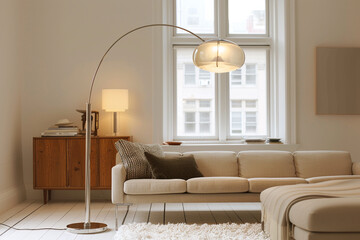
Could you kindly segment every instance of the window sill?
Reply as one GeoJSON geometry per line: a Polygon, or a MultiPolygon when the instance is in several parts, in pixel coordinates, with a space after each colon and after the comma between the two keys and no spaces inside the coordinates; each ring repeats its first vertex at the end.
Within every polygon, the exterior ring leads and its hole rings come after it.
{"type": "Polygon", "coordinates": [[[166,152],[177,152],[200,151],[232,151],[236,152],[250,150],[275,150],[288,151],[293,152],[297,150],[299,146],[298,144],[292,144],[270,143],[184,143],[180,145],[162,145],[163,150],[166,152]]]}

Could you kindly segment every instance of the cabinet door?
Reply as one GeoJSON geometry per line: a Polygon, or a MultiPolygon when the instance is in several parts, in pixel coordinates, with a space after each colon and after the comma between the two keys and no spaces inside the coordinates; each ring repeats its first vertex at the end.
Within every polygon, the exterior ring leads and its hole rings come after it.
{"type": "MultiPolygon", "coordinates": [[[[76,138],[78,139],[68,139],[68,188],[84,188],[85,184],[85,138],[80,138],[82,139],[76,138]]],[[[98,153],[98,139],[91,139],[91,151],[90,162],[91,174],[91,187],[99,187],[99,173],[98,158],[99,160],[98,153]]]]}
{"type": "Polygon", "coordinates": [[[100,187],[107,188],[111,188],[111,168],[115,165],[116,159],[116,155],[117,151],[114,145],[115,142],[119,140],[119,138],[109,138],[105,139],[99,139],[100,143],[100,159],[99,163],[100,169],[100,187]]]}
{"type": "Polygon", "coordinates": [[[45,138],[43,139],[38,139],[34,140],[34,179],[34,188],[53,188],[66,187],[66,139],[57,139],[45,138]]]}

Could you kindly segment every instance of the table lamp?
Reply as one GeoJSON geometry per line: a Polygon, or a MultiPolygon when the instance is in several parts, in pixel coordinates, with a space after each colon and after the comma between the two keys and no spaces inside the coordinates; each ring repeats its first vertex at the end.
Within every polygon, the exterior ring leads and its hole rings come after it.
{"type": "Polygon", "coordinates": [[[93,222],[90,221],[90,164],[91,142],[91,99],[93,87],[100,67],[108,53],[122,38],[138,30],[150,27],[168,27],[180,29],[194,36],[203,42],[194,50],[193,57],[193,61],[194,65],[202,69],[210,72],[221,73],[233,71],[241,67],[245,61],[245,55],[243,50],[237,44],[227,40],[219,39],[206,41],[196,34],[184,28],[175,25],[161,24],[150,24],[138,27],[127,32],[115,40],[105,52],[99,62],[96,69],[91,82],[89,96],[86,105],[86,126],[85,149],[85,222],[74,223],[67,225],[67,230],[72,233],[78,233],[85,234],[102,232],[107,230],[107,225],[103,223],[93,222]]]}
{"type": "Polygon", "coordinates": [[[128,108],[128,90],[126,89],[103,89],[102,92],[102,109],[106,111],[107,112],[113,112],[113,128],[114,136],[116,136],[117,132],[117,113],[126,111],[128,108]]]}

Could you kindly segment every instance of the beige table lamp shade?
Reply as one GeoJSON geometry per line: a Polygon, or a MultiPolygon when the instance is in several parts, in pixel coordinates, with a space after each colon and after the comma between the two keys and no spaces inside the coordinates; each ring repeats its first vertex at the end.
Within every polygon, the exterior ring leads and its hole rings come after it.
{"type": "Polygon", "coordinates": [[[102,92],[102,109],[106,111],[107,112],[123,112],[128,109],[128,90],[126,89],[103,89],[102,92]]]}

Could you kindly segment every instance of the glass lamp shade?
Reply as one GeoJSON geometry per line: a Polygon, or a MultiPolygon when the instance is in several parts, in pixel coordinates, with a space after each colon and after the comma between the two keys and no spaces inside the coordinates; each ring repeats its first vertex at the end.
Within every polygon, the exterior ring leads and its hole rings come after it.
{"type": "Polygon", "coordinates": [[[211,72],[221,73],[234,71],[239,68],[244,64],[245,60],[245,55],[243,49],[237,45],[237,44],[227,40],[211,40],[201,44],[194,50],[193,57],[193,61],[195,65],[201,69],[211,72]]]}
{"type": "Polygon", "coordinates": [[[128,89],[103,89],[102,92],[102,109],[106,111],[107,112],[122,112],[128,109],[128,89]]]}

